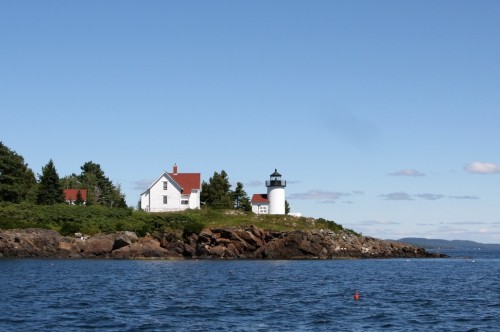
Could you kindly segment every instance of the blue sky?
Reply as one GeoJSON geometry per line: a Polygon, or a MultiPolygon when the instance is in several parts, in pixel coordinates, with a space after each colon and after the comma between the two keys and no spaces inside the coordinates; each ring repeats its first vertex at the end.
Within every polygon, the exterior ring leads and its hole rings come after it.
{"type": "Polygon", "coordinates": [[[226,170],[232,183],[243,182],[248,194],[266,192],[264,184],[276,167],[288,182],[286,194],[293,211],[309,216],[329,219],[367,235],[383,238],[419,237],[474,240],[489,243],[500,243],[500,93],[500,2],[494,1],[152,1],[5,1],[0,1],[0,141],[23,156],[36,174],[52,158],[61,177],[80,172],[80,166],[90,160],[99,163],[111,180],[122,187],[129,205],[136,205],[141,192],[165,170],[177,163],[181,172],[200,172],[205,181],[216,171],[226,170]]]}

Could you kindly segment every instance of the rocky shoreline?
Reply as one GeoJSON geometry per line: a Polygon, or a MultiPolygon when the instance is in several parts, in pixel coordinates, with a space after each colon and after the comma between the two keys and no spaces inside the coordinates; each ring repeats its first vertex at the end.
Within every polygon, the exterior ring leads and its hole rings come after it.
{"type": "Polygon", "coordinates": [[[65,237],[54,231],[42,229],[22,229],[0,230],[0,258],[98,258],[121,259],[349,259],[372,258],[433,258],[446,257],[446,255],[431,253],[423,249],[411,245],[355,235],[347,232],[334,232],[327,230],[273,232],[264,230],[254,226],[227,228],[205,229],[199,235],[195,234],[183,238],[173,233],[156,233],[139,238],[134,232],[125,231],[86,237],[65,237]]]}

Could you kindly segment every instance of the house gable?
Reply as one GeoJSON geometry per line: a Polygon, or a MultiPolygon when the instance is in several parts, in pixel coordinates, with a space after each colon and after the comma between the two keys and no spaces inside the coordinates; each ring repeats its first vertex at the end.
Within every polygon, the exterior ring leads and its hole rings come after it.
{"type": "Polygon", "coordinates": [[[193,190],[201,190],[201,173],[177,173],[177,174],[165,172],[152,183],[146,191],[141,194],[141,195],[146,193],[154,187],[163,179],[165,179],[176,187],[181,194],[186,195],[190,195],[193,190]]]}
{"type": "Polygon", "coordinates": [[[179,185],[181,189],[181,193],[184,195],[190,195],[193,190],[201,190],[201,173],[166,173],[172,181],[175,181],[179,185]]]}
{"type": "Polygon", "coordinates": [[[160,180],[164,179],[168,181],[168,183],[174,186],[174,188],[179,194],[182,193],[183,189],[181,185],[172,178],[171,178],[167,172],[163,173],[159,180],[160,180]]]}
{"type": "Polygon", "coordinates": [[[174,173],[163,172],[141,195],[141,207],[147,211],[151,212],[174,211],[189,209],[195,209],[200,208],[201,173],[177,173],[177,166],[174,166],[174,173]]]}

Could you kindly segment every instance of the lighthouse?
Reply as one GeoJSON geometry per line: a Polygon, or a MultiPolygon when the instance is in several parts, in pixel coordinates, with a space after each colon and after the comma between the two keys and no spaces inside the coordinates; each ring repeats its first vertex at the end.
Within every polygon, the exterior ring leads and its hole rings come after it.
{"type": "Polygon", "coordinates": [[[276,168],[275,172],[270,175],[270,180],[266,181],[267,193],[267,198],[269,202],[269,214],[285,214],[285,193],[286,181],[282,180],[280,172],[279,174],[276,168]]]}

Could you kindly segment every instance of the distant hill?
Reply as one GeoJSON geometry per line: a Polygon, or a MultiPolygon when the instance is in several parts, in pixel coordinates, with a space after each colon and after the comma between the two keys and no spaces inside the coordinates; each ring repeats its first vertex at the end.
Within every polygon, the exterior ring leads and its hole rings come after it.
{"type": "Polygon", "coordinates": [[[401,242],[410,244],[428,249],[438,249],[436,248],[445,249],[500,249],[500,244],[485,244],[472,241],[464,240],[455,240],[433,239],[419,238],[415,238],[407,237],[409,238],[404,238],[394,241],[401,242]]]}

